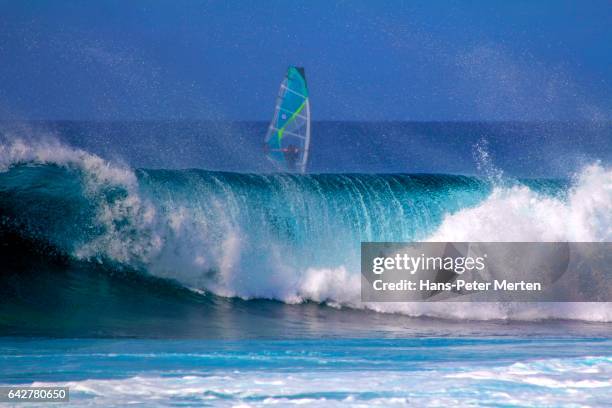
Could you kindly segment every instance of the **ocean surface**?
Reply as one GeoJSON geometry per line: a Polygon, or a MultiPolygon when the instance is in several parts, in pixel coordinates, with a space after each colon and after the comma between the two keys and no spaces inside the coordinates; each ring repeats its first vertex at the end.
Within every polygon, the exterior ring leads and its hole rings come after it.
{"type": "Polygon", "coordinates": [[[70,406],[270,406],[441,406],[539,407],[544,406],[605,406],[609,404],[612,385],[611,339],[590,337],[585,332],[579,337],[538,337],[525,334],[520,337],[421,337],[386,339],[359,338],[228,341],[198,340],[156,340],[16,339],[0,340],[0,375],[5,383],[30,384],[35,377],[37,386],[70,386],[70,406]]]}
{"type": "Polygon", "coordinates": [[[612,125],[608,123],[315,123],[309,175],[275,174],[261,155],[265,123],[154,122],[122,123],[76,122],[2,123],[0,135],[0,384],[69,384],[74,405],[123,406],[136,401],[145,406],[310,404],[367,406],[374,405],[602,406],[612,398],[612,305],[608,303],[369,303],[360,302],[359,253],[361,241],[612,241],[612,125]]]}

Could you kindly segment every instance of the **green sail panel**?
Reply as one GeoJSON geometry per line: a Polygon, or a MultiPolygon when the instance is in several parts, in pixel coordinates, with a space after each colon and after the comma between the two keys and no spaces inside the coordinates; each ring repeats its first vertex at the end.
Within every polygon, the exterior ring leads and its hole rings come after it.
{"type": "Polygon", "coordinates": [[[281,84],[276,102],[274,115],[268,129],[265,139],[265,151],[267,156],[279,170],[304,173],[307,165],[310,140],[310,111],[308,91],[304,68],[291,66],[281,84]]]}

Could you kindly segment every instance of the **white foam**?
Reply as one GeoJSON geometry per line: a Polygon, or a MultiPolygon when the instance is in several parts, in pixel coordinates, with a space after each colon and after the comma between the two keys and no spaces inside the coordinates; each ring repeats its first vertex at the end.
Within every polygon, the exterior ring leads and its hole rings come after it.
{"type": "Polygon", "coordinates": [[[443,241],[534,242],[566,241],[573,242],[604,242],[612,240],[612,169],[607,169],[597,164],[585,168],[577,177],[574,186],[570,189],[568,200],[540,195],[524,186],[505,188],[496,188],[488,199],[476,207],[461,210],[454,214],[446,216],[438,230],[427,239],[431,241],[443,241]]]}
{"type": "Polygon", "coordinates": [[[352,370],[328,364],[325,369],[304,368],[297,373],[289,373],[282,370],[254,370],[216,369],[204,375],[200,373],[183,375],[179,372],[164,377],[140,375],[118,379],[90,379],[78,381],[24,384],[35,386],[66,386],[70,388],[71,406],[125,406],[133,402],[151,406],[212,404],[216,406],[258,406],[277,405],[282,406],[305,405],[318,407],[351,406],[475,406],[494,401],[498,405],[560,406],[564,405],[595,406],[607,401],[612,387],[612,360],[608,357],[587,357],[526,360],[510,363],[503,359],[493,364],[475,361],[470,364],[442,363],[434,364],[427,370],[417,368],[411,371],[375,370],[352,370]]]}
{"type": "Polygon", "coordinates": [[[106,161],[98,156],[77,148],[69,147],[50,137],[46,137],[35,141],[14,137],[0,144],[0,171],[7,171],[10,167],[21,164],[55,165],[79,171],[87,198],[96,204],[96,223],[105,230],[104,234],[81,246],[74,249],[74,255],[83,259],[98,258],[102,256],[122,262],[147,262],[162,246],[162,237],[153,233],[153,226],[156,221],[155,208],[151,202],[142,199],[138,192],[138,180],[133,171],[127,166],[106,161]],[[118,187],[126,193],[124,196],[107,199],[105,195],[108,189],[118,187]]]}
{"type": "Polygon", "coordinates": [[[446,375],[447,378],[464,379],[483,381],[499,381],[520,384],[525,384],[554,389],[592,389],[596,388],[611,389],[612,385],[611,375],[612,371],[612,357],[583,357],[582,358],[562,360],[560,359],[538,360],[526,363],[517,363],[507,366],[490,369],[469,370],[459,373],[446,375]]]}
{"type": "Polygon", "coordinates": [[[311,300],[318,302],[326,302],[330,304],[342,304],[355,307],[359,305],[360,301],[360,275],[348,272],[344,267],[333,269],[323,269],[309,268],[301,278],[298,284],[295,298],[288,297],[284,300],[289,300],[294,302],[299,301],[311,300]]]}

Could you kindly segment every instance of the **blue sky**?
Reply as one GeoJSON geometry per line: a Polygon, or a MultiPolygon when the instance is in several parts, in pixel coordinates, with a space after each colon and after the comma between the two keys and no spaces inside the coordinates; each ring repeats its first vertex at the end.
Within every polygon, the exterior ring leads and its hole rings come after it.
{"type": "Polygon", "coordinates": [[[305,65],[311,95],[314,120],[610,120],[612,113],[612,4],[608,1],[432,1],[424,2],[374,1],[227,1],[0,1],[0,119],[172,119],[267,120],[271,115],[279,82],[288,64],[305,65]]]}

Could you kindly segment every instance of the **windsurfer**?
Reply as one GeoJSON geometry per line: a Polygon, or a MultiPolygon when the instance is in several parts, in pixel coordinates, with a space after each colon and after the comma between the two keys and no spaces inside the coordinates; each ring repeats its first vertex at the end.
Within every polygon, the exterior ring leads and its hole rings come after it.
{"type": "Polygon", "coordinates": [[[299,151],[298,147],[292,144],[290,144],[287,148],[283,149],[282,150],[284,154],[286,163],[289,170],[291,171],[295,171],[299,155],[299,151]]]}
{"type": "Polygon", "coordinates": [[[289,171],[295,171],[297,166],[296,167],[299,157],[300,149],[296,146],[292,144],[289,145],[285,148],[274,149],[270,149],[268,145],[264,143],[264,150],[266,153],[273,152],[282,152],[284,156],[286,165],[289,171]]]}

